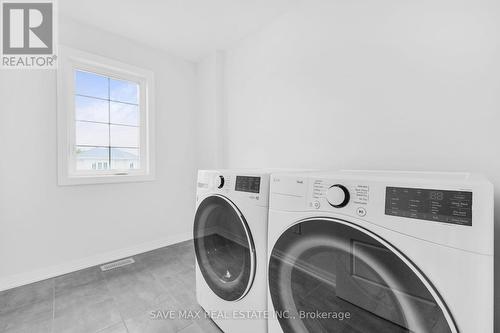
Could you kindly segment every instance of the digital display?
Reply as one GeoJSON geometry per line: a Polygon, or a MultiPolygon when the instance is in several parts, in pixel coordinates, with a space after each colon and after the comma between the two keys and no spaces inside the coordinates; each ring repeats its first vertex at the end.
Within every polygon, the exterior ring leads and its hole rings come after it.
{"type": "Polygon", "coordinates": [[[236,176],[236,179],[235,190],[238,191],[254,193],[259,193],[260,191],[260,183],[261,179],[260,177],[246,176],[236,176]]]}
{"type": "Polygon", "coordinates": [[[385,215],[390,215],[418,219],[440,222],[471,226],[472,224],[472,192],[412,188],[390,187],[386,187],[385,215]]]}

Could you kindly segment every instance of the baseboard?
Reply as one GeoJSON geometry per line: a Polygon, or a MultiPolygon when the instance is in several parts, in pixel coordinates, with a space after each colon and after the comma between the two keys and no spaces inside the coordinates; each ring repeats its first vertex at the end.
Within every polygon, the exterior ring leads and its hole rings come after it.
{"type": "Polygon", "coordinates": [[[84,258],[67,262],[61,264],[24,273],[8,276],[0,279],[0,291],[6,290],[66,274],[72,272],[124,258],[157,249],[166,246],[192,239],[192,233],[180,234],[166,238],[144,243],[127,248],[121,249],[84,258]]]}

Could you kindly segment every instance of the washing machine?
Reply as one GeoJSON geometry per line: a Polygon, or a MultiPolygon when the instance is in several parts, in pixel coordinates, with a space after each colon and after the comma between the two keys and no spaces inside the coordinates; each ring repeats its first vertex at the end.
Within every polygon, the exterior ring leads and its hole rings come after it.
{"type": "Polygon", "coordinates": [[[268,203],[270,173],[263,171],[235,170],[204,170],[198,172],[196,207],[193,232],[196,257],[196,294],[198,302],[219,327],[226,333],[254,333],[267,332],[267,288],[266,275],[268,203]]]}
{"type": "Polygon", "coordinates": [[[464,173],[352,172],[333,173],[291,173],[273,174],[271,179],[268,244],[268,307],[273,313],[269,321],[269,333],[340,332],[356,332],[479,333],[493,333],[493,188],[490,182],[478,175],[464,173]]]}

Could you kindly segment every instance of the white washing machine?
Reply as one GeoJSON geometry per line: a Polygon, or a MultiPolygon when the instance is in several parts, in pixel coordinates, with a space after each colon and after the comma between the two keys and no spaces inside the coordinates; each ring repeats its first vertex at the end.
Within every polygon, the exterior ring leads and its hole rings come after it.
{"type": "Polygon", "coordinates": [[[340,332],[374,333],[409,332],[425,333],[430,332],[493,333],[493,186],[485,179],[476,175],[457,173],[364,172],[273,174],[271,181],[268,248],[269,310],[276,313],[269,322],[269,333],[340,332]]]}
{"type": "Polygon", "coordinates": [[[198,302],[219,327],[226,333],[254,333],[267,332],[266,312],[267,308],[267,277],[266,273],[269,178],[270,174],[264,171],[232,170],[198,171],[196,207],[194,223],[194,241],[196,256],[196,293],[198,302]]]}

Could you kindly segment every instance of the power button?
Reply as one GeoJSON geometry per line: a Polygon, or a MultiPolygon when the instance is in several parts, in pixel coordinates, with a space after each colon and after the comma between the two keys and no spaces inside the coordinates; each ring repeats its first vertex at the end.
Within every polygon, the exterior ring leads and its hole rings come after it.
{"type": "Polygon", "coordinates": [[[366,214],[366,209],[362,207],[358,207],[357,210],[357,214],[361,217],[365,216],[366,214]]]}

